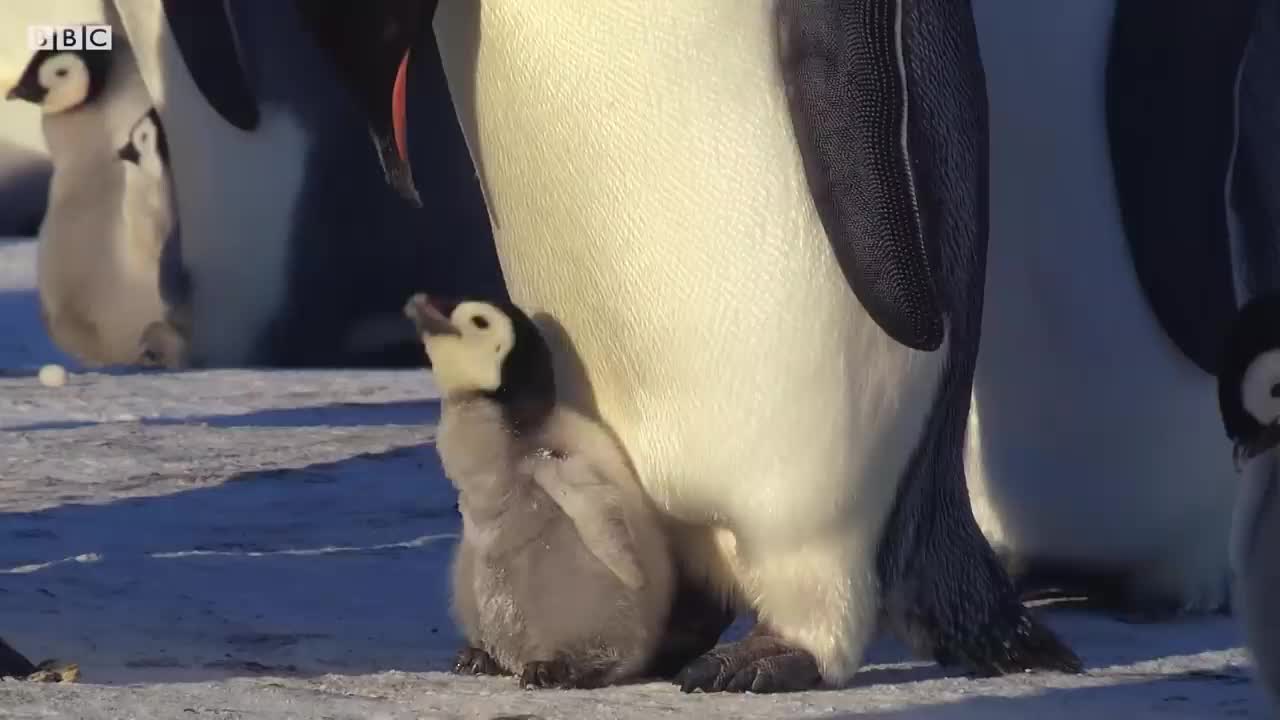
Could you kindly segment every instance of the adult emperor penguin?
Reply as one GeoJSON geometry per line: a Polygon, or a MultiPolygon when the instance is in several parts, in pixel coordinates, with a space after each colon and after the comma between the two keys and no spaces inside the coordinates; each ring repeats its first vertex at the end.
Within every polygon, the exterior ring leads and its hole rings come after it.
{"type": "Polygon", "coordinates": [[[1280,443],[1280,294],[1272,292],[1253,299],[1242,310],[1229,339],[1218,386],[1221,418],[1233,447],[1236,464],[1243,467],[1244,481],[1234,519],[1231,553],[1235,577],[1233,609],[1239,614],[1258,676],[1275,703],[1280,707],[1280,458],[1277,447],[1280,443]]]}
{"type": "Polygon", "coordinates": [[[437,61],[427,58],[415,64],[408,80],[421,102],[413,108],[415,130],[441,139],[421,149],[430,155],[419,209],[403,202],[381,182],[378,160],[368,152],[363,120],[342,89],[312,69],[324,61],[298,24],[292,4],[250,0],[193,3],[182,0],[118,0],[111,5],[135,48],[136,57],[168,136],[181,230],[182,258],[192,283],[190,354],[195,365],[421,365],[421,345],[401,310],[403,299],[419,289],[442,294],[506,295],[484,212],[437,61]],[[468,241],[447,246],[442,239],[462,237],[468,241]]]}
{"type": "Polygon", "coordinates": [[[1215,380],[1219,350],[1236,306],[1225,200],[1235,132],[1235,82],[1253,19],[1254,2],[1084,0],[1050,4],[974,0],[990,104],[992,214],[984,318],[968,438],[967,471],[975,513],[993,545],[1026,575],[1028,590],[1040,582],[1088,592],[1120,608],[1125,617],[1147,619],[1222,608],[1228,599],[1228,537],[1237,478],[1224,458],[1230,449],[1216,425],[1215,380]]]}
{"type": "Polygon", "coordinates": [[[412,196],[403,129],[404,67],[425,53],[431,19],[452,95],[483,188],[505,276],[515,302],[555,318],[565,332],[553,345],[564,399],[615,428],[647,491],[671,521],[675,548],[689,577],[751,606],[760,620],[750,635],[691,661],[677,679],[685,690],[781,691],[849,680],[883,616],[916,651],[986,672],[1079,668],[1075,655],[1023,608],[968,508],[961,456],[981,311],[986,225],[986,131],[983,74],[967,0],[915,0],[726,2],[722,0],[490,0],[297,4],[363,103],[389,178],[412,196]]]}
{"type": "Polygon", "coordinates": [[[39,232],[37,282],[42,318],[52,340],[65,351],[89,366],[134,364],[139,358],[139,343],[145,327],[165,314],[158,287],[158,261],[166,233],[143,220],[155,213],[151,200],[157,194],[167,203],[167,190],[153,182],[130,183],[115,152],[136,119],[149,107],[148,95],[130,58],[128,44],[120,41],[109,51],[66,51],[42,50],[34,52],[21,78],[7,96],[37,105],[43,111],[42,128],[54,165],[49,194],[49,207],[39,232]]]}

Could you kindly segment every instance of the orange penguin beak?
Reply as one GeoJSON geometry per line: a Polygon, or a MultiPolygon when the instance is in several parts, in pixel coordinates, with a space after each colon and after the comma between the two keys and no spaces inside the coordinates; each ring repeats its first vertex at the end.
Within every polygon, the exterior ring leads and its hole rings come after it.
{"type": "Polygon", "coordinates": [[[295,0],[295,8],[304,27],[309,31],[319,48],[329,57],[343,82],[355,96],[365,114],[387,183],[414,205],[420,207],[421,201],[412,176],[407,133],[407,90],[411,47],[425,34],[430,33],[436,2],[432,0],[363,0],[359,2],[320,2],[316,0],[295,0]]]}
{"type": "Polygon", "coordinates": [[[401,161],[405,164],[407,169],[410,165],[407,148],[406,125],[406,85],[410,51],[406,51],[398,67],[393,87],[391,100],[392,108],[392,124],[397,153],[401,161]]]}

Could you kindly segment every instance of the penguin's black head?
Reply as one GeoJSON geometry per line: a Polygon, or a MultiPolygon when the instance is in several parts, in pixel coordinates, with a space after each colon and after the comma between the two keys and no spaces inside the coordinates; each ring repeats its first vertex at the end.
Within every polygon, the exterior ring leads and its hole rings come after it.
{"type": "Polygon", "coordinates": [[[407,148],[405,90],[410,50],[419,38],[431,32],[431,23],[438,0],[362,0],[358,2],[323,2],[316,0],[294,0],[302,23],[310,32],[317,45],[333,60],[341,78],[360,103],[368,119],[370,131],[389,184],[413,204],[420,207],[421,202],[412,177],[407,148]]]}
{"type": "Polygon", "coordinates": [[[117,154],[120,159],[140,166],[144,166],[144,159],[154,161],[159,167],[150,169],[158,170],[168,163],[168,154],[167,141],[156,109],[152,107],[131,128],[128,141],[120,147],[117,154]]]}
{"type": "Polygon", "coordinates": [[[46,114],[57,114],[72,110],[94,101],[105,86],[111,62],[111,50],[69,50],[63,51],[39,50],[34,53],[17,84],[6,93],[6,100],[22,99],[37,105],[46,114]]]}
{"type": "Polygon", "coordinates": [[[1237,467],[1256,456],[1280,444],[1280,293],[1257,297],[1249,302],[1239,313],[1227,341],[1223,365],[1218,377],[1220,410],[1227,435],[1234,442],[1234,457],[1237,467]]]}
{"type": "Polygon", "coordinates": [[[535,323],[513,303],[472,300],[429,300],[424,294],[416,294],[407,301],[404,311],[417,327],[432,365],[435,379],[445,397],[484,396],[500,404],[515,429],[532,426],[547,415],[555,404],[555,384],[551,352],[535,323]]]}

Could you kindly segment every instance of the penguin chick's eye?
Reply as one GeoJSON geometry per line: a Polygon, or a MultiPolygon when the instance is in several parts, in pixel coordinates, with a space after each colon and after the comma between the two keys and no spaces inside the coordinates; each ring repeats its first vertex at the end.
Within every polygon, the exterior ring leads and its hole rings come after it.
{"type": "Polygon", "coordinates": [[[55,75],[58,77],[63,77],[67,76],[69,71],[65,68],[59,68],[55,70],[55,75]]]}
{"type": "Polygon", "coordinates": [[[471,318],[472,325],[479,329],[487,329],[490,324],[487,318],[480,315],[476,315],[471,318]]]}

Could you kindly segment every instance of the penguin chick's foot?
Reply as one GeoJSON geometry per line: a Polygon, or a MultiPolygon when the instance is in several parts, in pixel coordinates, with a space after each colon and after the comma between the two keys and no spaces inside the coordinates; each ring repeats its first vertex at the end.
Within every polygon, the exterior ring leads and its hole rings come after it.
{"type": "Polygon", "coordinates": [[[530,661],[525,664],[520,674],[520,686],[525,689],[559,688],[564,689],[587,689],[599,687],[605,674],[599,668],[583,671],[562,658],[550,661],[530,661]]]}
{"type": "Polygon", "coordinates": [[[475,675],[509,675],[486,651],[472,647],[464,647],[457,653],[453,670],[454,674],[475,675]]]}
{"type": "Polygon", "coordinates": [[[7,677],[24,678],[36,671],[37,667],[0,637],[0,677],[7,677]]]}
{"type": "Polygon", "coordinates": [[[744,640],[718,646],[695,660],[676,676],[675,681],[683,691],[771,693],[811,690],[821,682],[821,676],[815,657],[807,651],[793,646],[773,635],[771,630],[764,624],[758,624],[744,640]]]}

